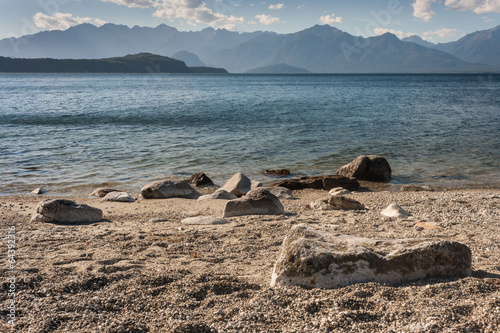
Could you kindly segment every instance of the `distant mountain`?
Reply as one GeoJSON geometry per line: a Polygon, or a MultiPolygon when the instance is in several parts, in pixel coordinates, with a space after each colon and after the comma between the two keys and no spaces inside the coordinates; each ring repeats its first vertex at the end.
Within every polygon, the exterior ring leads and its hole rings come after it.
{"type": "Polygon", "coordinates": [[[292,66],[290,66],[286,64],[280,63],[282,64],[278,64],[261,67],[250,70],[245,72],[245,73],[252,74],[307,74],[312,73],[306,69],[292,66]]]}
{"type": "Polygon", "coordinates": [[[495,28],[487,30],[475,32],[467,35],[457,41],[443,44],[437,44],[435,48],[453,55],[458,58],[465,61],[490,65],[500,67],[500,26],[495,27],[495,28]]]}
{"type": "Polygon", "coordinates": [[[103,59],[53,59],[49,58],[37,59],[25,59],[4,57],[0,57],[0,72],[21,73],[213,73],[222,74],[228,72],[220,68],[198,67],[189,67],[182,61],[166,57],[155,55],[148,53],[142,53],[134,55],[128,55],[124,57],[119,57],[103,59]]]}
{"type": "Polygon", "coordinates": [[[184,50],[178,52],[171,56],[172,58],[183,61],[186,65],[191,67],[196,66],[206,66],[199,58],[196,54],[184,50]]]}
{"type": "Polygon", "coordinates": [[[420,37],[416,35],[412,35],[414,36],[407,37],[403,39],[402,40],[402,41],[407,42],[412,42],[419,45],[430,48],[434,48],[436,44],[434,44],[430,42],[424,40],[420,37]]]}

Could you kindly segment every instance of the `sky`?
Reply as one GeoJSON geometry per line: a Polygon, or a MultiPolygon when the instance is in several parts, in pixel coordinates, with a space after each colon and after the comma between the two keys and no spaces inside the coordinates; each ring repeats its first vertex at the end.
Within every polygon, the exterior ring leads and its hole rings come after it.
{"type": "Polygon", "coordinates": [[[356,36],[373,36],[391,32],[402,38],[412,35],[417,35],[426,40],[436,43],[454,41],[472,32],[489,29],[500,25],[500,0],[317,0],[273,0],[269,1],[239,0],[0,0],[0,39],[25,35],[47,30],[65,30],[69,27],[83,23],[89,23],[99,26],[106,23],[122,24],[131,27],[136,25],[154,27],[164,23],[183,31],[197,31],[208,27],[223,28],[234,31],[248,32],[260,30],[282,33],[293,33],[318,24],[328,24],[356,36]]]}

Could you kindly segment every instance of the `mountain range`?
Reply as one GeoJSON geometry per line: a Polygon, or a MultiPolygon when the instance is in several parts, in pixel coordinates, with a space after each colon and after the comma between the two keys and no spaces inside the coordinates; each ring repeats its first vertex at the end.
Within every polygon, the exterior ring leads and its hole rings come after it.
{"type": "Polygon", "coordinates": [[[391,33],[367,38],[355,36],[328,25],[318,25],[295,33],[281,34],[260,31],[249,33],[234,32],[223,29],[206,28],[200,31],[181,31],[163,24],[153,28],[136,26],[132,28],[122,25],[108,24],[98,27],[88,24],[81,24],[62,31],[46,31],[20,37],[0,40],[0,56],[18,58],[99,59],[146,52],[174,58],[183,61],[189,66],[201,66],[222,67],[234,73],[252,72],[256,73],[296,71],[318,73],[438,73],[471,72],[500,72],[500,26],[489,30],[472,33],[454,42],[442,44],[433,44],[414,36],[401,40],[391,33]]]}

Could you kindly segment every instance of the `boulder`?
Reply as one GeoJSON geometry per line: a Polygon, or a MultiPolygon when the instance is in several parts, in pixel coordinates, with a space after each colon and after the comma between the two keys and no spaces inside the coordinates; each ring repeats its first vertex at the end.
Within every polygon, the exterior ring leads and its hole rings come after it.
{"type": "Polygon", "coordinates": [[[291,190],[299,190],[308,188],[326,190],[330,190],[337,187],[342,187],[349,190],[355,190],[359,188],[359,184],[357,180],[338,175],[327,175],[325,176],[308,176],[299,178],[291,179],[284,180],[277,183],[273,184],[274,187],[283,187],[287,188],[291,190]]]}
{"type": "Polygon", "coordinates": [[[359,202],[351,198],[346,197],[342,196],[333,196],[328,199],[328,204],[332,205],[335,209],[348,210],[361,210],[365,209],[365,206],[359,202]]]}
{"type": "Polygon", "coordinates": [[[249,191],[258,187],[262,186],[262,184],[258,182],[251,180],[242,173],[237,173],[230,178],[221,188],[222,189],[239,197],[246,195],[249,191]]]}
{"type": "Polygon", "coordinates": [[[154,199],[177,198],[181,198],[196,199],[202,195],[190,185],[186,182],[181,180],[159,180],[161,181],[156,181],[144,186],[141,190],[141,194],[144,199],[154,199]]]}
{"type": "Polygon", "coordinates": [[[198,187],[207,186],[214,186],[214,184],[210,178],[204,173],[200,172],[193,174],[187,182],[191,185],[198,187]]]}
{"type": "Polygon", "coordinates": [[[236,199],[227,202],[224,209],[224,213],[223,217],[230,217],[248,215],[281,215],[285,214],[283,206],[278,198],[269,191],[258,188],[250,191],[246,196],[236,199]]]}
{"type": "Polygon", "coordinates": [[[89,196],[105,197],[108,193],[115,192],[121,192],[123,191],[111,188],[98,188],[92,192],[89,196]]]}
{"type": "Polygon", "coordinates": [[[292,200],[294,199],[292,191],[286,188],[282,187],[259,187],[266,190],[267,190],[277,197],[278,199],[283,200],[283,199],[288,200],[292,200]]]}
{"type": "Polygon", "coordinates": [[[112,202],[134,202],[135,200],[131,197],[129,193],[125,192],[122,192],[114,191],[109,193],[100,201],[103,202],[107,201],[112,202]]]}
{"type": "Polygon", "coordinates": [[[209,216],[197,216],[195,217],[190,217],[182,220],[181,222],[182,224],[195,225],[215,225],[226,224],[230,223],[230,222],[222,218],[217,218],[209,216]]]}
{"type": "Polygon", "coordinates": [[[47,192],[46,190],[41,187],[37,188],[30,192],[33,194],[39,195],[44,194],[47,192]]]}
{"type": "Polygon", "coordinates": [[[414,192],[427,191],[434,191],[432,187],[428,186],[417,185],[409,184],[411,185],[406,185],[402,186],[400,190],[403,191],[410,191],[414,192]]]}
{"type": "Polygon", "coordinates": [[[398,205],[395,203],[391,203],[386,209],[381,212],[381,214],[388,217],[403,218],[407,217],[411,214],[410,213],[406,211],[398,205]]]}
{"type": "Polygon", "coordinates": [[[237,198],[236,196],[222,189],[218,189],[213,193],[205,195],[200,196],[197,200],[199,201],[206,200],[219,199],[232,200],[237,198]]]}
{"type": "Polygon", "coordinates": [[[47,199],[42,201],[37,205],[36,210],[31,219],[31,222],[44,222],[67,223],[97,222],[102,220],[103,216],[102,210],[83,204],[79,204],[73,201],[64,199],[47,199]]]}
{"type": "Polygon", "coordinates": [[[347,195],[351,194],[351,192],[342,187],[338,187],[331,189],[329,192],[330,195],[332,196],[347,195]]]}
{"type": "Polygon", "coordinates": [[[308,288],[338,288],[356,283],[369,282],[396,284],[427,278],[446,278],[471,276],[471,251],[467,246],[457,242],[446,240],[424,239],[371,239],[331,233],[314,229],[304,224],[293,226],[285,238],[272,274],[271,286],[300,286],[308,288]]]}
{"type": "Polygon", "coordinates": [[[389,182],[391,179],[391,169],[386,159],[380,156],[376,155],[361,155],[356,157],[352,162],[344,166],[337,170],[337,174],[348,177],[363,180],[374,181],[389,182]]]}
{"type": "Polygon", "coordinates": [[[263,170],[262,173],[268,176],[275,177],[282,177],[287,176],[291,174],[290,170],[286,169],[280,169],[274,170],[266,169],[268,170],[263,170]]]}

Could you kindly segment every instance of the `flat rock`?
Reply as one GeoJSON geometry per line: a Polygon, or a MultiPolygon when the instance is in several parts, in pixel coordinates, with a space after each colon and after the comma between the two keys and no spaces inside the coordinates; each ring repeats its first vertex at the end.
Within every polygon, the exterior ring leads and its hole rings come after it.
{"type": "Polygon", "coordinates": [[[204,173],[200,172],[193,174],[187,182],[191,185],[198,187],[209,186],[214,186],[214,184],[210,178],[204,173]]]}
{"type": "Polygon", "coordinates": [[[329,192],[330,195],[333,196],[348,195],[352,192],[342,187],[337,187],[332,189],[329,192]]]}
{"type": "Polygon", "coordinates": [[[446,240],[424,239],[371,239],[331,233],[314,229],[304,224],[293,226],[285,238],[272,274],[271,286],[300,286],[308,288],[338,288],[356,283],[373,282],[392,284],[397,284],[427,278],[438,278],[467,277],[471,276],[471,251],[467,246],[460,243],[446,240]]]}
{"type": "Polygon", "coordinates": [[[141,194],[144,199],[154,199],[177,198],[181,198],[196,199],[202,195],[190,185],[186,182],[181,180],[159,180],[161,181],[156,181],[144,186],[141,190],[141,194]]]}
{"type": "Polygon", "coordinates": [[[278,199],[283,200],[292,200],[294,199],[292,191],[286,188],[282,187],[259,187],[266,190],[267,190],[277,197],[278,199]]]}
{"type": "Polygon", "coordinates": [[[225,190],[230,193],[239,197],[246,195],[250,191],[258,187],[262,186],[262,184],[258,182],[250,180],[248,177],[241,173],[237,173],[230,178],[221,188],[221,189],[225,190]]]}
{"type": "Polygon", "coordinates": [[[328,199],[328,204],[329,204],[337,209],[346,210],[361,210],[365,209],[365,206],[361,203],[351,198],[346,197],[342,196],[333,196],[328,199]]]}
{"type": "Polygon", "coordinates": [[[283,187],[287,188],[291,190],[299,190],[308,188],[326,190],[330,190],[337,187],[340,187],[351,190],[355,190],[360,187],[358,181],[354,179],[349,178],[339,175],[327,175],[323,176],[308,176],[299,178],[291,179],[284,180],[277,183],[273,184],[274,187],[283,187]]]}
{"type": "Polygon", "coordinates": [[[64,199],[46,199],[37,204],[36,210],[31,219],[31,222],[44,222],[67,223],[97,222],[102,220],[103,216],[102,210],[83,204],[79,204],[73,201],[64,199]]]}
{"type": "Polygon", "coordinates": [[[337,174],[362,180],[374,181],[389,182],[391,179],[391,175],[392,171],[386,159],[380,156],[376,155],[361,155],[356,157],[352,162],[346,165],[337,170],[337,174]]]}
{"type": "Polygon", "coordinates": [[[280,177],[287,176],[291,174],[290,170],[286,169],[277,169],[275,170],[271,169],[267,169],[262,171],[263,174],[274,177],[280,177]]]}
{"type": "Polygon", "coordinates": [[[125,192],[119,192],[115,191],[107,194],[101,201],[102,202],[108,201],[111,202],[135,202],[135,200],[131,197],[129,193],[125,192]]]}
{"type": "Polygon", "coordinates": [[[197,200],[199,201],[217,199],[232,200],[237,198],[236,196],[222,189],[218,189],[213,193],[205,195],[200,196],[197,200]]]}
{"type": "Polygon", "coordinates": [[[246,196],[236,199],[227,202],[224,209],[224,213],[223,217],[230,217],[248,215],[281,215],[285,214],[283,206],[278,198],[269,191],[258,188],[250,191],[246,196]]]}
{"type": "Polygon", "coordinates": [[[182,220],[181,222],[182,224],[195,225],[215,225],[226,224],[230,223],[230,222],[222,218],[218,218],[210,216],[197,216],[195,217],[190,217],[182,220]]]}
{"type": "Polygon", "coordinates": [[[33,194],[39,195],[44,194],[47,192],[46,190],[41,187],[37,188],[30,192],[33,194]]]}
{"type": "Polygon", "coordinates": [[[391,203],[386,209],[381,212],[381,214],[388,217],[403,218],[407,217],[411,214],[405,210],[401,207],[395,203],[391,203]]]}
{"type": "Polygon", "coordinates": [[[88,195],[90,196],[105,197],[108,193],[115,192],[124,192],[122,191],[117,189],[109,188],[98,188],[92,192],[92,193],[88,195]]]}
{"type": "Polygon", "coordinates": [[[411,185],[406,185],[402,186],[400,190],[403,191],[411,191],[415,192],[426,191],[434,191],[434,189],[433,188],[429,186],[415,185],[409,184],[411,185]]]}

